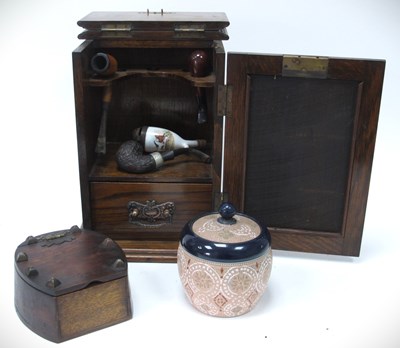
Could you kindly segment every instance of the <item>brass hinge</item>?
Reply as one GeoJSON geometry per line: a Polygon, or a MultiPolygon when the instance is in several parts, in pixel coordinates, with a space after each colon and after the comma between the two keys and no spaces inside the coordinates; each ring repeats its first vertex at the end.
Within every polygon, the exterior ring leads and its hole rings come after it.
{"type": "Polygon", "coordinates": [[[307,56],[302,56],[286,55],[283,56],[282,69],[282,76],[287,77],[296,77],[319,78],[327,78],[328,74],[328,70],[329,58],[325,57],[307,56]]]}
{"type": "Polygon", "coordinates": [[[121,32],[128,32],[132,30],[133,29],[132,24],[123,24],[117,23],[119,24],[103,24],[101,27],[101,31],[112,32],[116,32],[114,31],[121,32]]]}
{"type": "Polygon", "coordinates": [[[218,85],[218,90],[217,115],[222,117],[223,116],[231,117],[232,115],[232,87],[231,85],[225,86],[227,85],[218,85]]]}
{"type": "Polygon", "coordinates": [[[178,24],[174,27],[174,31],[177,32],[204,32],[206,28],[204,24],[178,24]]]}

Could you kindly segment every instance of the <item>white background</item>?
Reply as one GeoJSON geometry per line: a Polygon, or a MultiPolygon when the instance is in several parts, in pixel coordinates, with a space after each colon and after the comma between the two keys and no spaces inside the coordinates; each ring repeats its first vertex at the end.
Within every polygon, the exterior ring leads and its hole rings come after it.
{"type": "Polygon", "coordinates": [[[387,63],[373,170],[361,254],[359,258],[327,256],[276,251],[269,289],[257,307],[247,315],[231,319],[211,318],[195,311],[184,298],[175,264],[128,264],[134,311],[133,320],[63,343],[63,347],[159,346],[178,347],[199,347],[223,345],[227,347],[249,346],[256,347],[372,347],[391,348],[400,347],[399,222],[399,169],[400,2],[396,0],[363,0],[209,1],[180,1],[30,0],[3,0],[0,4],[0,164],[1,201],[0,212],[0,342],[2,347],[49,347],[54,345],[33,333],[23,325],[15,313],[13,301],[13,258],[16,247],[28,236],[67,228],[82,221],[80,203],[71,53],[80,43],[76,36],[82,31],[75,22],[93,10],[160,11],[225,11],[231,23],[228,29],[230,40],[225,43],[226,51],[277,53],[386,59],[387,63]]]}

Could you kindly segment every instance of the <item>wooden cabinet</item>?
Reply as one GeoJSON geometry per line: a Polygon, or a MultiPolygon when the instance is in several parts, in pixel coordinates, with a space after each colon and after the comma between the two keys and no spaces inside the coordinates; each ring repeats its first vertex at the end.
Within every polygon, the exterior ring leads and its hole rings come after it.
{"type": "Polygon", "coordinates": [[[227,38],[225,27],[229,24],[225,14],[162,13],[92,13],[77,23],[86,29],[79,37],[86,39],[73,53],[77,127],[83,219],[83,226],[107,234],[123,246],[129,260],[146,260],[174,261],[176,257],[177,241],[181,229],[188,220],[201,213],[213,210],[219,199],[220,185],[222,132],[222,117],[217,115],[217,87],[224,84],[225,54],[220,40],[227,38]],[[179,156],[168,162],[159,170],[140,174],[124,172],[118,168],[115,155],[121,143],[132,139],[132,130],[143,126],[158,126],[172,131],[185,139],[205,139],[208,146],[202,151],[211,157],[211,163],[205,163],[193,154],[179,156]],[[118,65],[117,71],[108,77],[95,72],[92,62],[93,57],[100,53],[113,57],[118,65]],[[192,53],[200,50],[208,56],[208,70],[205,76],[193,76],[189,69],[189,59],[192,53]],[[200,89],[207,108],[207,122],[199,124],[197,118],[199,107],[198,93],[200,89]],[[96,149],[105,111],[106,115],[105,151],[101,152],[96,149]]]}
{"type": "Polygon", "coordinates": [[[222,41],[228,39],[226,28],[230,23],[224,13],[206,13],[98,12],[90,14],[77,23],[86,30],[78,37],[85,40],[73,53],[77,132],[79,155],[83,221],[83,227],[105,233],[118,242],[132,261],[175,261],[179,233],[185,222],[199,214],[216,209],[223,199],[228,199],[240,210],[257,218],[271,228],[273,248],[350,255],[357,255],[360,247],[383,81],[384,61],[271,55],[230,54],[226,57],[222,41]],[[156,126],[171,130],[185,139],[205,139],[208,145],[203,151],[212,159],[206,164],[193,154],[179,156],[156,171],[138,174],[127,173],[118,168],[115,155],[120,145],[132,138],[132,130],[144,126],[156,126]],[[110,76],[102,76],[95,72],[91,59],[100,53],[114,57],[118,64],[118,70],[110,76]],[[195,76],[190,72],[188,60],[192,53],[200,49],[208,58],[208,73],[204,76],[195,76]],[[199,90],[207,109],[207,122],[198,124],[199,90]],[[105,151],[97,151],[99,132],[105,136],[105,151]],[[225,64],[227,60],[227,82],[225,86],[225,64]],[[222,131],[226,124],[225,141],[222,131]]]}

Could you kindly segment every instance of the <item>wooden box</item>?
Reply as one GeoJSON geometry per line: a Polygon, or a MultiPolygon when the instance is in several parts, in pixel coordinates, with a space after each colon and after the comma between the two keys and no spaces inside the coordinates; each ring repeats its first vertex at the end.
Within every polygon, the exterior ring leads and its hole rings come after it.
{"type": "Polygon", "coordinates": [[[130,319],[132,315],[129,286],[127,274],[127,261],[121,248],[109,238],[99,233],[88,230],[82,230],[75,226],[70,229],[49,233],[34,237],[30,237],[17,248],[15,254],[15,305],[17,313],[26,326],[39,335],[51,341],[59,343],[130,319]]]}
{"type": "Polygon", "coordinates": [[[120,244],[130,261],[175,261],[179,234],[186,221],[201,213],[216,210],[222,201],[228,199],[241,211],[258,219],[270,228],[273,248],[347,255],[358,255],[360,247],[376,133],[385,61],[373,60],[250,54],[225,54],[222,41],[228,39],[226,28],[230,24],[224,13],[149,12],[93,12],[77,23],[85,29],[78,37],[85,40],[73,53],[77,132],[79,155],[83,226],[106,234],[120,244]],[[130,139],[132,130],[143,126],[155,126],[170,129],[185,139],[206,139],[212,163],[203,163],[193,156],[183,156],[167,163],[157,171],[144,174],[129,174],[118,169],[114,156],[120,144],[130,139]],[[110,55],[118,61],[118,69],[112,76],[98,76],[90,62],[99,53],[110,55]],[[209,73],[202,77],[192,76],[188,68],[188,58],[195,50],[202,50],[209,58],[209,73]],[[207,123],[197,124],[199,89],[203,94],[208,113],[207,123]],[[132,204],[147,212],[148,220],[132,221],[132,204]],[[174,204],[173,215],[161,220],[164,205],[174,204]],[[100,133],[107,153],[95,152],[100,133]],[[102,133],[105,110],[107,114],[106,132],[102,133]],[[227,85],[225,85],[225,67],[227,61],[227,85]]]}

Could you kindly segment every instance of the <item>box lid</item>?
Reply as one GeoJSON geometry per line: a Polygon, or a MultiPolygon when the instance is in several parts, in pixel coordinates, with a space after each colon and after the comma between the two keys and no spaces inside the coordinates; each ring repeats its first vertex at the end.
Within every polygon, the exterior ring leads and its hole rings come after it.
{"type": "Polygon", "coordinates": [[[34,237],[30,236],[15,250],[15,268],[18,275],[31,286],[51,296],[57,296],[83,289],[93,283],[101,283],[127,276],[127,261],[121,248],[113,241],[102,234],[93,231],[81,229],[74,225],[71,229],[48,233],[34,237]]]}
{"type": "Polygon", "coordinates": [[[229,39],[226,28],[230,24],[224,12],[164,12],[162,9],[161,12],[93,12],[78,21],[78,25],[87,30],[78,35],[79,39],[123,39],[146,40],[225,40],[229,39]]]}

